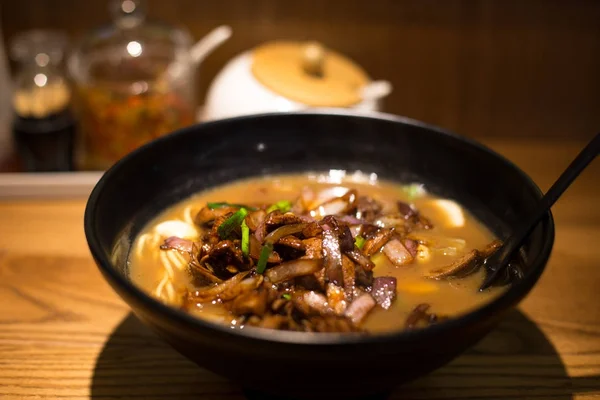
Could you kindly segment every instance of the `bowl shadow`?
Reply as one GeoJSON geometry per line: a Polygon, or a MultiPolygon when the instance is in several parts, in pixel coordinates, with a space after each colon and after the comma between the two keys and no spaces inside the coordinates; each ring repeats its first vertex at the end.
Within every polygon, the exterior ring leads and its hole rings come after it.
{"type": "MultiPolygon", "coordinates": [[[[535,323],[518,310],[512,310],[500,325],[473,348],[446,366],[409,384],[399,387],[390,395],[389,399],[512,398],[534,397],[539,398],[548,397],[561,400],[573,399],[575,393],[588,392],[600,392],[600,376],[569,378],[561,358],[552,344],[535,323]]],[[[91,399],[204,399],[225,400],[263,398],[267,397],[245,392],[237,385],[196,365],[181,355],[155,335],[130,312],[110,335],[96,361],[91,386],[91,399]]]]}

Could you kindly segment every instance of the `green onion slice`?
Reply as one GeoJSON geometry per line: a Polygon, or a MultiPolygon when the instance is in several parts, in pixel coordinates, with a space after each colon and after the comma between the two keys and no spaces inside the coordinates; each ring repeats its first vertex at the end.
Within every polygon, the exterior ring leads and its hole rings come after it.
{"type": "Polygon", "coordinates": [[[284,213],[290,211],[292,207],[292,202],[291,202],[287,200],[282,200],[275,203],[268,208],[267,208],[266,212],[269,213],[273,211],[278,210],[284,213]]]}
{"type": "Polygon", "coordinates": [[[287,300],[291,300],[291,295],[288,293],[284,293],[282,296],[283,298],[287,300]]]}
{"type": "Polygon", "coordinates": [[[220,238],[224,239],[228,238],[235,229],[240,226],[245,217],[247,216],[248,212],[245,208],[242,208],[232,215],[226,220],[218,227],[217,232],[220,238]]]}
{"type": "Polygon", "coordinates": [[[402,187],[402,190],[411,200],[422,196],[426,193],[426,191],[422,184],[416,184],[412,184],[406,185],[402,187]]]}
{"type": "Polygon", "coordinates": [[[244,218],[241,224],[241,232],[242,236],[241,241],[241,246],[242,252],[246,258],[249,254],[250,244],[250,230],[246,223],[244,218]]]}
{"type": "Polygon", "coordinates": [[[268,259],[270,255],[273,250],[273,244],[271,243],[267,243],[262,247],[261,251],[257,265],[256,269],[257,273],[261,274],[265,271],[267,264],[268,259]]]}
{"type": "Polygon", "coordinates": [[[355,245],[358,249],[362,249],[366,241],[366,240],[363,236],[359,235],[357,235],[355,239],[355,245]]]}
{"type": "Polygon", "coordinates": [[[256,210],[256,208],[247,206],[245,205],[231,203],[225,202],[208,202],[206,206],[210,209],[214,209],[226,207],[239,208],[244,208],[248,210],[252,211],[256,210]]]}

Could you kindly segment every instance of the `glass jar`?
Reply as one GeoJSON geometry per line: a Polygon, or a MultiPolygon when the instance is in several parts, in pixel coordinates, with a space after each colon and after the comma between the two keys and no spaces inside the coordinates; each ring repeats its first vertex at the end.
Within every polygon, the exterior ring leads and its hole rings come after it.
{"type": "Polygon", "coordinates": [[[14,112],[12,127],[14,138],[25,171],[69,171],[73,169],[73,149],[76,123],[71,110],[71,89],[60,66],[67,44],[67,37],[62,32],[43,30],[34,30],[21,33],[11,40],[11,57],[16,61],[18,70],[15,80],[12,100],[14,112]]]}
{"type": "Polygon", "coordinates": [[[111,2],[112,24],[93,32],[85,38],[71,56],[68,64],[70,73],[76,85],[77,105],[81,123],[81,144],[78,154],[78,163],[82,169],[105,169],[128,153],[151,140],[180,128],[190,125],[195,121],[196,100],[195,96],[194,69],[189,59],[191,36],[185,31],[164,24],[146,21],[145,3],[140,0],[117,0],[111,2]]]}

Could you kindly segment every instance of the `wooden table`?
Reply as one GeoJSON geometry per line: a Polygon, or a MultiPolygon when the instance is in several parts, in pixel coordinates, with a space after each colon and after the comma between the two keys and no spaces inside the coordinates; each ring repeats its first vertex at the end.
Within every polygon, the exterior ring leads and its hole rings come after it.
{"type": "MultiPolygon", "coordinates": [[[[82,219],[86,199],[0,201],[0,398],[15,399],[61,398],[78,399],[243,399],[240,389],[227,381],[192,364],[159,340],[133,317],[128,308],[112,291],[101,277],[89,255],[83,232],[82,219]]],[[[492,398],[496,399],[517,398],[588,399],[600,398],[600,313],[599,309],[600,275],[600,163],[595,162],[554,208],[557,227],[556,243],[549,265],[540,282],[515,312],[497,329],[473,349],[447,366],[396,391],[393,399],[492,398]]],[[[518,163],[545,191],[584,143],[557,141],[540,143],[524,140],[514,141],[488,141],[489,145],[518,163]]]]}

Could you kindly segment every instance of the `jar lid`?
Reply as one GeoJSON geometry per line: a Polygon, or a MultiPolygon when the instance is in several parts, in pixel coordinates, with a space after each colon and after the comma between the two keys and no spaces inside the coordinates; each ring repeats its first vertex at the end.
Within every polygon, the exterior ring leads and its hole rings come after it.
{"type": "Polygon", "coordinates": [[[312,42],[276,41],[267,43],[260,46],[253,51],[252,73],[259,82],[271,90],[291,100],[315,107],[346,107],[354,105],[362,101],[361,90],[370,80],[365,71],[353,61],[338,52],[325,48],[321,43],[312,42]]]}
{"type": "Polygon", "coordinates": [[[38,63],[59,65],[69,44],[67,36],[64,32],[56,30],[44,30],[36,29],[21,32],[13,37],[11,41],[11,58],[20,63],[28,63],[32,61],[38,63]]]}
{"type": "Polygon", "coordinates": [[[67,37],[63,32],[52,30],[33,30],[21,32],[10,41],[11,57],[20,64],[19,70],[15,76],[13,98],[14,111],[21,117],[28,118],[44,118],[62,111],[68,107],[71,95],[70,90],[59,66],[68,45],[67,37]]]}
{"type": "Polygon", "coordinates": [[[172,62],[186,59],[192,41],[188,31],[160,22],[146,20],[146,3],[142,0],[111,0],[110,7],[113,18],[113,23],[92,32],[82,41],[69,59],[69,72],[77,83],[124,83],[153,81],[163,73],[172,62]]]}

